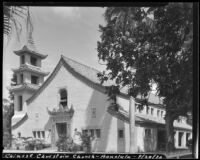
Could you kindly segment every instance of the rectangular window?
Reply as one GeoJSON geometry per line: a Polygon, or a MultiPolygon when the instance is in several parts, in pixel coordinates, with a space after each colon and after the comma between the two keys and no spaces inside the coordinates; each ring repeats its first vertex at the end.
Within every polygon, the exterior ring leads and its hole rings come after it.
{"type": "Polygon", "coordinates": [[[119,129],[118,132],[118,138],[124,138],[124,130],[123,129],[119,129]]]}
{"type": "Polygon", "coordinates": [[[153,115],[154,110],[155,109],[151,108],[151,115],[153,115]]]}
{"type": "Polygon", "coordinates": [[[178,137],[178,146],[182,146],[182,140],[183,132],[179,132],[178,137]]]}
{"type": "Polygon", "coordinates": [[[41,131],[42,138],[45,138],[45,131],[41,131]]]}
{"type": "Polygon", "coordinates": [[[30,59],[31,65],[37,66],[37,58],[31,56],[30,59]]]}
{"type": "Polygon", "coordinates": [[[37,131],[37,137],[40,138],[41,138],[40,131],[37,131]]]}
{"type": "Polygon", "coordinates": [[[20,82],[23,83],[23,74],[20,74],[20,82]]]}
{"type": "Polygon", "coordinates": [[[160,114],[160,110],[157,110],[157,115],[159,118],[160,114]]]}
{"type": "Polygon", "coordinates": [[[25,62],[25,56],[23,54],[21,57],[21,64],[24,64],[25,62]]]}
{"type": "Polygon", "coordinates": [[[94,136],[94,129],[90,129],[90,133],[93,138],[94,136]]]}
{"type": "Polygon", "coordinates": [[[99,138],[101,137],[101,130],[100,129],[96,129],[96,137],[99,138]]]}
{"type": "Polygon", "coordinates": [[[33,131],[33,135],[35,139],[36,137],[36,131],[33,131]]]}
{"type": "Polygon", "coordinates": [[[161,117],[163,117],[163,111],[161,111],[161,117]]]}
{"type": "Polygon", "coordinates": [[[146,113],[148,116],[149,112],[149,107],[147,105],[146,109],[146,113]]]}
{"type": "Polygon", "coordinates": [[[38,84],[38,79],[40,79],[36,76],[31,75],[31,83],[34,84],[38,84]]]}
{"type": "Polygon", "coordinates": [[[22,96],[20,96],[18,97],[19,103],[19,111],[22,111],[22,105],[23,107],[22,101],[22,99],[23,101],[22,96]]]}

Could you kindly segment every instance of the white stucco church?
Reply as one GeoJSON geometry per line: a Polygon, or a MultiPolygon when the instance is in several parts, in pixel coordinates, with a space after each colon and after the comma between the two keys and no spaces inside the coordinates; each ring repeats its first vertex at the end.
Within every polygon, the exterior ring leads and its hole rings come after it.
{"type": "MultiPolygon", "coordinates": [[[[109,106],[111,103],[105,93],[105,86],[113,83],[109,81],[102,86],[96,75],[99,71],[62,55],[59,61],[48,78],[44,82],[44,77],[50,74],[42,70],[42,61],[48,56],[42,54],[37,51],[32,41],[30,39],[27,44],[20,50],[14,52],[20,58],[20,67],[12,70],[17,76],[17,85],[9,88],[14,94],[14,106],[15,112],[12,121],[12,132],[13,136],[32,137],[43,139],[49,142],[54,147],[59,135],[64,134],[72,136],[75,128],[79,131],[89,132],[94,138],[92,142],[92,151],[99,152],[115,152],[120,153],[129,152],[130,143],[129,120],[129,97],[125,89],[121,91],[120,95],[116,99],[120,107],[118,111],[109,106]]],[[[152,93],[149,98],[149,106],[145,106],[141,112],[136,106],[135,111],[135,139],[137,152],[157,151],[164,143],[165,127],[165,119],[164,121],[165,110],[162,106],[160,99],[152,93]]],[[[186,148],[186,142],[188,138],[192,137],[192,127],[186,123],[186,118],[182,118],[182,121],[174,121],[175,137],[175,146],[178,148],[186,148]]],[[[139,104],[139,97],[135,102],[139,104]]]]}

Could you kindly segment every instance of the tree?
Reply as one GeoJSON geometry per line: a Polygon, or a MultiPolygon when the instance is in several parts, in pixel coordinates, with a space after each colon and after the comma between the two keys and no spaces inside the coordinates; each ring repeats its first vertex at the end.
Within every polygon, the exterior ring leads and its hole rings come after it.
{"type": "Polygon", "coordinates": [[[157,95],[164,98],[163,105],[166,109],[166,131],[167,137],[166,150],[171,152],[174,148],[173,121],[180,116],[185,116],[188,112],[192,110],[192,42],[193,28],[192,13],[192,3],[170,3],[166,6],[160,7],[151,7],[147,8],[141,7],[108,7],[105,12],[104,16],[107,23],[105,27],[100,25],[101,41],[97,42],[97,47],[99,60],[103,61],[106,66],[106,70],[102,73],[97,75],[102,83],[109,79],[115,81],[115,85],[108,87],[108,94],[115,100],[114,96],[118,94],[121,87],[128,86],[128,94],[135,98],[139,95],[143,98],[142,105],[146,104],[153,83],[157,84],[157,95]]]}
{"type": "MultiPolygon", "coordinates": [[[[13,92],[9,91],[9,99],[11,100],[3,99],[3,127],[4,139],[3,137],[4,147],[5,145],[6,144],[10,144],[7,146],[11,147],[12,135],[11,127],[12,125],[12,118],[14,114],[14,104],[13,99],[14,101],[14,96],[13,92]]],[[[17,85],[17,79],[16,74],[13,74],[13,76],[11,80],[11,86],[13,86],[17,85]]]]}
{"type": "Polygon", "coordinates": [[[14,114],[14,107],[13,103],[10,103],[9,100],[5,99],[3,99],[3,146],[10,147],[11,145],[12,136],[11,133],[11,121],[12,117],[14,114]]]}
{"type": "MultiPolygon", "coordinates": [[[[13,86],[17,85],[17,78],[16,74],[13,74],[12,78],[11,79],[11,86],[13,86]]],[[[13,103],[14,97],[14,93],[10,91],[9,92],[9,98],[11,101],[11,103],[13,103]]]]}
{"type": "MultiPolygon", "coordinates": [[[[20,40],[21,30],[22,32],[23,26],[23,21],[27,22],[26,23],[26,27],[31,26],[31,27],[28,28],[32,30],[33,28],[33,27],[31,19],[29,7],[15,6],[11,6],[4,4],[3,6],[4,22],[4,26],[3,31],[4,35],[8,36],[9,41],[10,40],[12,33],[13,35],[13,30],[15,30],[17,34],[16,33],[18,40],[20,40]]],[[[32,33],[32,31],[30,32],[32,33]]]]}

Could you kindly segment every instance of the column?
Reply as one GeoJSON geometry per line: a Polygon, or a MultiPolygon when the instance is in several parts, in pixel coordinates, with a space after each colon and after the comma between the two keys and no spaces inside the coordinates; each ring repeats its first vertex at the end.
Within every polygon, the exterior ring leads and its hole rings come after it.
{"type": "Polygon", "coordinates": [[[186,147],[186,132],[183,132],[182,141],[182,147],[186,147]]]}
{"type": "Polygon", "coordinates": [[[137,151],[137,145],[136,134],[135,119],[135,99],[132,97],[130,97],[129,106],[129,111],[130,127],[130,153],[136,153],[137,151]]]}
{"type": "Polygon", "coordinates": [[[178,135],[178,131],[174,131],[176,132],[174,136],[175,146],[177,149],[178,147],[178,137],[179,139],[178,135]]]}

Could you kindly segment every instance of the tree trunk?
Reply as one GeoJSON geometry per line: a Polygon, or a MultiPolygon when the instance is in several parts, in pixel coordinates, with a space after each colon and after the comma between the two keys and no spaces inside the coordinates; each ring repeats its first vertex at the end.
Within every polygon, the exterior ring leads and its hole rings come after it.
{"type": "Polygon", "coordinates": [[[12,147],[12,118],[14,114],[14,104],[12,104],[11,103],[10,110],[8,118],[9,127],[8,131],[10,136],[8,137],[10,137],[9,140],[9,147],[12,147]]]}
{"type": "Polygon", "coordinates": [[[167,114],[166,115],[166,151],[169,152],[173,151],[175,149],[174,142],[174,131],[173,124],[174,120],[172,116],[173,115],[169,113],[167,114]]]}
{"type": "Polygon", "coordinates": [[[130,127],[130,153],[136,153],[137,151],[137,145],[136,136],[135,138],[136,134],[135,121],[135,99],[132,97],[130,97],[129,106],[129,111],[130,127]]]}

